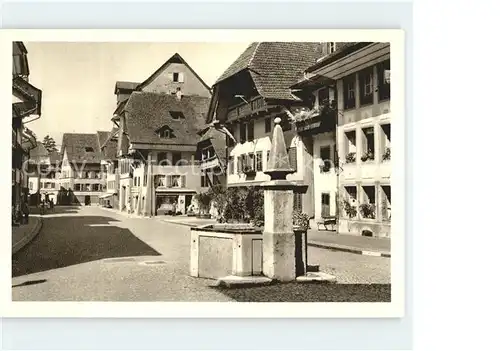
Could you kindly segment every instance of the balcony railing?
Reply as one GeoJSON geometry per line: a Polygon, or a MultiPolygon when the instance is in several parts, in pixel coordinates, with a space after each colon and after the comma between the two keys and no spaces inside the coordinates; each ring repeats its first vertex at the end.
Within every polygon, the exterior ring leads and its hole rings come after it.
{"type": "Polygon", "coordinates": [[[268,107],[263,97],[258,96],[250,100],[249,103],[243,102],[235,106],[230,107],[228,111],[227,118],[229,120],[233,120],[239,118],[244,117],[268,107]]]}

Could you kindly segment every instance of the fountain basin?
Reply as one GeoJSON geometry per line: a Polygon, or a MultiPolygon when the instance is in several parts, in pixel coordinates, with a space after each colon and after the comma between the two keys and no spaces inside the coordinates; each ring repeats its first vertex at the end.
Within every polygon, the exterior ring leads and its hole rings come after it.
{"type": "MultiPolygon", "coordinates": [[[[191,228],[191,245],[190,276],[215,279],[227,276],[262,276],[262,245],[263,233],[262,228],[256,228],[248,224],[217,224],[208,226],[191,228]]],[[[295,258],[297,275],[303,275],[307,270],[307,231],[296,227],[294,231],[295,241],[295,258]]]]}

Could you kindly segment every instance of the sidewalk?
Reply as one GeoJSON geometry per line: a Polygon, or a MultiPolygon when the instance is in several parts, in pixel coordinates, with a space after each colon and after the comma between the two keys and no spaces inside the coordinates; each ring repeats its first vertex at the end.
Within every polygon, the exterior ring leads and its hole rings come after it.
{"type": "Polygon", "coordinates": [[[337,234],[336,232],[328,231],[308,230],[308,244],[311,246],[341,251],[345,251],[359,254],[375,256],[391,257],[390,249],[391,245],[391,242],[389,238],[384,238],[368,237],[359,235],[343,234],[337,234]]]}
{"type": "Polygon", "coordinates": [[[20,250],[38,235],[42,227],[42,221],[41,217],[34,215],[30,215],[29,218],[28,224],[24,224],[19,226],[12,226],[12,256],[20,250]]]}

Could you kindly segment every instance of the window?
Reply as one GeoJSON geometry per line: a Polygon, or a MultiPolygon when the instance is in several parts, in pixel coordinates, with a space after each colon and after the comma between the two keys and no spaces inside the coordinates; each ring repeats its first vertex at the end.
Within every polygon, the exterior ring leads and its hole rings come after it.
{"type": "Polygon", "coordinates": [[[185,119],[185,117],[183,113],[184,112],[178,111],[169,111],[170,114],[173,119],[185,119]]]}
{"type": "Polygon", "coordinates": [[[90,184],[85,184],[85,191],[89,192],[92,191],[92,185],[90,184]]]}
{"type": "Polygon", "coordinates": [[[291,124],[289,119],[285,114],[281,120],[281,124],[280,122],[283,131],[287,131],[291,130],[291,124]]]}
{"type": "Polygon", "coordinates": [[[345,140],[344,138],[345,144],[346,153],[345,156],[345,163],[355,163],[356,161],[357,150],[356,143],[356,132],[357,131],[354,130],[350,131],[346,131],[345,134],[345,140]]]}
{"type": "Polygon", "coordinates": [[[330,99],[329,88],[327,87],[325,88],[323,88],[318,91],[318,105],[321,106],[329,105],[330,101],[330,99]]]}
{"type": "Polygon", "coordinates": [[[361,105],[373,104],[373,94],[374,90],[373,79],[373,67],[369,67],[359,73],[359,81],[361,90],[360,95],[361,105]]]}
{"type": "Polygon", "coordinates": [[[261,171],[263,170],[263,162],[262,158],[263,154],[262,151],[258,151],[256,154],[256,171],[260,172],[261,171]]]}
{"type": "Polygon", "coordinates": [[[389,185],[383,185],[381,186],[382,190],[381,194],[382,196],[381,207],[381,211],[382,219],[385,220],[391,220],[391,186],[389,185]]]}
{"type": "Polygon", "coordinates": [[[182,159],[182,155],[181,152],[173,152],[172,155],[172,164],[174,165],[178,165],[182,159]]]}
{"type": "Polygon", "coordinates": [[[265,121],[265,133],[270,133],[272,129],[271,118],[266,118],[265,121]]]}
{"type": "Polygon", "coordinates": [[[320,157],[322,161],[322,172],[327,172],[330,170],[331,166],[331,147],[329,146],[325,146],[320,148],[320,157]]]}
{"type": "Polygon", "coordinates": [[[100,191],[100,184],[92,184],[92,191],[100,191]]]}
{"type": "Polygon", "coordinates": [[[82,191],[82,184],[75,184],[75,191],[82,191]]]}
{"type": "Polygon", "coordinates": [[[137,186],[137,177],[134,177],[133,180],[133,186],[137,186]]]}
{"type": "Polygon", "coordinates": [[[296,173],[297,169],[297,148],[295,147],[290,147],[288,151],[288,153],[290,164],[291,169],[293,169],[296,173]]]}
{"type": "Polygon", "coordinates": [[[208,176],[207,174],[202,172],[201,179],[201,187],[209,187],[209,181],[208,176]]]}
{"type": "Polygon", "coordinates": [[[29,182],[29,190],[33,190],[33,182],[29,182]]]}
{"type": "Polygon", "coordinates": [[[166,152],[159,152],[157,155],[157,164],[161,166],[167,165],[169,164],[166,152]]]}
{"type": "Polygon", "coordinates": [[[343,82],[344,98],[344,109],[349,109],[354,108],[356,103],[355,94],[355,75],[351,75],[351,76],[344,78],[343,82]]]}
{"type": "Polygon", "coordinates": [[[85,147],[85,152],[94,152],[94,149],[91,147],[85,147]]]}
{"type": "Polygon", "coordinates": [[[345,216],[349,217],[347,218],[352,218],[357,216],[357,187],[355,186],[346,186],[344,187],[345,191],[345,198],[343,204],[344,217],[345,216]]]}
{"type": "Polygon", "coordinates": [[[228,159],[228,174],[234,174],[234,157],[232,156],[231,155],[228,159]]]}
{"type": "Polygon", "coordinates": [[[330,215],[330,194],[328,193],[322,193],[321,196],[321,215],[323,218],[331,216],[330,215]]]}
{"type": "Polygon", "coordinates": [[[180,175],[173,175],[168,177],[168,186],[171,187],[178,188],[183,187],[182,176],[180,175]]]}
{"type": "Polygon", "coordinates": [[[297,211],[302,212],[302,194],[298,193],[294,193],[293,202],[293,207],[294,211],[297,211]]]}
{"type": "Polygon", "coordinates": [[[335,52],[336,50],[336,43],[334,42],[328,42],[327,45],[327,54],[331,54],[335,52]]]}
{"type": "Polygon", "coordinates": [[[375,141],[374,134],[374,130],[373,126],[368,128],[363,128],[362,131],[363,153],[361,157],[361,161],[363,162],[370,161],[374,160],[375,141]]]}
{"type": "Polygon", "coordinates": [[[246,125],[245,123],[241,123],[240,126],[240,141],[241,143],[245,143],[246,141],[246,125]]]}
{"type": "Polygon", "coordinates": [[[382,138],[380,139],[381,155],[382,155],[381,160],[382,162],[391,160],[391,125],[389,124],[383,124],[385,125],[381,125],[382,134],[381,132],[382,138]]]}
{"type": "Polygon", "coordinates": [[[377,66],[378,80],[378,100],[381,101],[390,99],[390,59],[381,63],[377,66]]]}
{"type": "Polygon", "coordinates": [[[253,153],[249,153],[246,158],[246,169],[248,170],[255,171],[255,156],[253,153]]]}
{"type": "Polygon", "coordinates": [[[247,129],[248,141],[253,141],[254,137],[254,121],[250,121],[247,125],[247,129]]]}
{"type": "Polygon", "coordinates": [[[375,202],[376,204],[375,191],[375,186],[362,186],[363,193],[362,194],[361,203],[359,207],[360,214],[362,218],[372,219],[376,219],[376,207],[375,202]]]}
{"type": "Polygon", "coordinates": [[[147,178],[146,174],[143,178],[143,186],[146,186],[147,184],[147,178]]]}
{"type": "Polygon", "coordinates": [[[271,168],[269,167],[270,165],[269,166],[270,158],[270,150],[267,150],[266,155],[266,169],[267,169],[271,168]]]}
{"type": "Polygon", "coordinates": [[[179,82],[179,74],[178,72],[174,72],[173,75],[173,81],[175,82],[179,82]]]}
{"type": "Polygon", "coordinates": [[[174,138],[175,136],[172,130],[168,128],[162,129],[164,130],[159,131],[159,137],[162,138],[174,138]]]}

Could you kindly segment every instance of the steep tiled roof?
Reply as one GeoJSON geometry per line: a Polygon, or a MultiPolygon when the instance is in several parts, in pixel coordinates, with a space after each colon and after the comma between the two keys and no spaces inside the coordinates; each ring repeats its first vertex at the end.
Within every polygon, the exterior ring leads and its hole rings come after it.
{"type": "Polygon", "coordinates": [[[33,159],[43,157],[48,157],[49,155],[49,153],[42,143],[39,141],[37,141],[37,146],[34,148],[30,150],[30,158],[33,159]]]}
{"type": "Polygon", "coordinates": [[[117,135],[118,129],[114,127],[110,132],[104,131],[97,131],[97,135],[99,146],[103,158],[110,160],[116,158],[118,140],[117,142],[117,135]]]}
{"type": "Polygon", "coordinates": [[[50,163],[52,164],[56,164],[60,162],[61,160],[61,156],[59,152],[58,151],[54,151],[50,153],[49,152],[50,163]]]}
{"type": "Polygon", "coordinates": [[[213,128],[208,128],[200,138],[199,143],[209,140],[213,147],[219,159],[223,163],[225,163],[226,153],[226,135],[223,133],[213,128]]]}
{"type": "Polygon", "coordinates": [[[200,139],[197,133],[205,124],[205,116],[207,112],[210,99],[198,96],[183,96],[180,100],[174,95],[139,92],[134,92],[130,97],[125,107],[127,123],[127,130],[131,143],[150,143],[170,145],[172,144],[183,145],[196,145],[200,139]],[[173,130],[174,138],[160,138],[156,130],[168,125],[173,130]],[[184,118],[173,118],[170,112],[182,112],[184,118]]]}
{"type": "Polygon", "coordinates": [[[315,63],[317,59],[321,57],[321,44],[312,42],[260,42],[258,43],[253,43],[237,58],[215,83],[216,84],[244,70],[248,70],[260,95],[269,99],[298,100],[291,92],[290,86],[295,83],[302,76],[305,69],[315,63]]]}
{"type": "Polygon", "coordinates": [[[140,84],[140,83],[124,81],[117,81],[115,85],[115,95],[118,91],[119,90],[135,90],[140,84]]]}
{"type": "Polygon", "coordinates": [[[143,82],[136,86],[137,90],[141,91],[147,85],[167,68],[171,64],[176,63],[185,65],[195,76],[207,89],[208,91],[212,90],[210,88],[196,72],[196,71],[192,69],[186,61],[177,53],[172,56],[161,66],[150,76],[143,82]]]}
{"type": "Polygon", "coordinates": [[[337,43],[337,50],[334,52],[321,58],[321,59],[314,63],[310,66],[306,68],[305,72],[311,72],[325,65],[333,62],[354,52],[370,44],[370,42],[346,42],[342,43],[337,43]]]}
{"type": "Polygon", "coordinates": [[[61,152],[62,156],[66,150],[69,162],[72,162],[100,163],[102,158],[99,146],[97,133],[88,134],[78,133],[64,133],[63,138],[61,152]]]}

